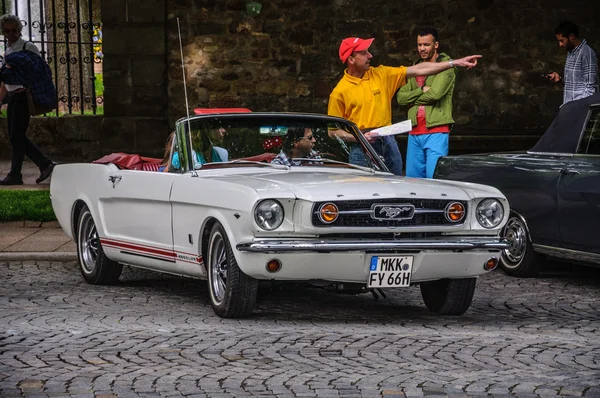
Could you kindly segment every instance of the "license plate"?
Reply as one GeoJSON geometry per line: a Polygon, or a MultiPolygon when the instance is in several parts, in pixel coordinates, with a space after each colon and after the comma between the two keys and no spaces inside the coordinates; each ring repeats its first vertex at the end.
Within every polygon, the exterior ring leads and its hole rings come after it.
{"type": "Polygon", "coordinates": [[[374,256],[371,258],[370,269],[368,280],[367,287],[371,288],[390,287],[406,287],[410,286],[411,273],[413,262],[413,256],[374,256]]]}

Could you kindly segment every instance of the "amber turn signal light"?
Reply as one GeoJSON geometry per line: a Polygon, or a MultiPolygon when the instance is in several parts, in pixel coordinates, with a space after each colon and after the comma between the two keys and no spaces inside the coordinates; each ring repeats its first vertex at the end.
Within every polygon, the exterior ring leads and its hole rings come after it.
{"type": "Polygon", "coordinates": [[[447,220],[454,223],[459,222],[465,217],[465,208],[463,204],[458,202],[452,202],[446,206],[445,215],[447,220]]]}
{"type": "Polygon", "coordinates": [[[338,219],[339,213],[339,209],[335,204],[331,203],[324,203],[319,209],[319,219],[324,223],[328,224],[332,223],[338,219]]]}
{"type": "Polygon", "coordinates": [[[277,259],[270,259],[266,264],[266,270],[271,273],[275,273],[279,271],[280,270],[282,265],[280,261],[277,259]]]}
{"type": "Polygon", "coordinates": [[[489,259],[488,259],[484,265],[484,270],[488,271],[492,271],[493,270],[497,267],[498,263],[498,259],[494,257],[489,259]]]}

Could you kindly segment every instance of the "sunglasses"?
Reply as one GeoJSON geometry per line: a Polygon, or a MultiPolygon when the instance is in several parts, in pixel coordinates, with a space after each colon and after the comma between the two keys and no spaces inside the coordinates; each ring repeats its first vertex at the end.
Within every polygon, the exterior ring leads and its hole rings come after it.
{"type": "Polygon", "coordinates": [[[299,138],[301,139],[305,139],[310,140],[315,139],[314,135],[310,135],[305,137],[299,138]]]}
{"type": "Polygon", "coordinates": [[[17,33],[19,32],[18,29],[2,29],[2,31],[4,34],[9,33],[17,33]]]}

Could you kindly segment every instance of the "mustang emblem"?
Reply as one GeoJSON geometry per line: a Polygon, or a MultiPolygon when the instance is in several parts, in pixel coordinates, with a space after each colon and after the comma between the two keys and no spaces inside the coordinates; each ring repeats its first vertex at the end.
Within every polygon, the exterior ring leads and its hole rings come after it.
{"type": "Polygon", "coordinates": [[[412,209],[409,207],[400,207],[402,208],[394,207],[385,207],[379,210],[384,213],[385,213],[388,218],[395,218],[395,217],[403,212],[406,212],[412,209]]]}
{"type": "Polygon", "coordinates": [[[410,219],[413,217],[415,209],[413,205],[406,204],[398,205],[387,205],[373,205],[372,210],[372,216],[374,219],[385,220],[399,220],[410,219]]]}

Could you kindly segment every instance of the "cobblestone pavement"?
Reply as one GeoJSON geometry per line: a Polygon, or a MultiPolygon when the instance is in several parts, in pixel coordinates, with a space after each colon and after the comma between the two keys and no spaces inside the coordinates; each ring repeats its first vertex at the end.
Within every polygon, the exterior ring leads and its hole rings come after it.
{"type": "Polygon", "coordinates": [[[461,317],[437,316],[425,310],[418,288],[389,291],[386,299],[375,300],[369,295],[343,295],[312,288],[289,286],[282,289],[261,289],[254,316],[241,320],[224,320],[215,316],[208,301],[206,283],[125,268],[121,283],[113,287],[85,285],[74,263],[0,262],[0,397],[213,397],[280,396],[307,397],[502,396],[538,397],[567,396],[600,397],[600,270],[582,267],[571,273],[555,273],[536,279],[513,279],[498,271],[479,279],[474,303],[467,313],[461,317]]]}

